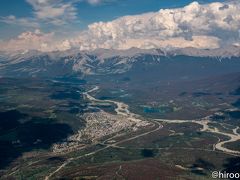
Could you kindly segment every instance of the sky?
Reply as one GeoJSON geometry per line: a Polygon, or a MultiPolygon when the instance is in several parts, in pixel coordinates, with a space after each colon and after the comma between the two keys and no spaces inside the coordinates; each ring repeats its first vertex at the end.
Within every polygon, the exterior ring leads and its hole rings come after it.
{"type": "Polygon", "coordinates": [[[111,48],[118,49],[125,49],[133,47],[144,48],[152,48],[161,46],[168,47],[177,47],[183,44],[186,46],[201,48],[217,48],[221,46],[231,44],[238,44],[239,39],[240,19],[239,15],[240,5],[239,0],[202,0],[198,1],[186,0],[83,0],[1,0],[0,13],[0,48],[4,50],[22,50],[35,49],[43,51],[51,50],[65,50],[74,47],[82,49],[111,48]]]}

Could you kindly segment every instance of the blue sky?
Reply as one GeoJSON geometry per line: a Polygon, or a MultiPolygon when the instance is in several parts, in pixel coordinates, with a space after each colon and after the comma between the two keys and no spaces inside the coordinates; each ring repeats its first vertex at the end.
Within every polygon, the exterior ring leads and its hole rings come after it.
{"type": "Polygon", "coordinates": [[[187,0],[10,0],[1,0],[0,21],[0,49],[4,51],[20,51],[37,50],[45,52],[54,51],[64,51],[73,48],[78,48],[81,50],[92,50],[101,48],[108,49],[128,49],[134,47],[143,49],[162,48],[177,48],[190,47],[202,49],[213,49],[227,47],[234,45],[240,47],[240,16],[238,16],[240,9],[240,0],[201,0],[197,1],[187,0]]]}
{"type": "MultiPolygon", "coordinates": [[[[16,36],[20,33],[24,31],[31,30],[35,29],[36,27],[27,26],[20,22],[17,22],[18,19],[25,19],[31,23],[35,22],[40,24],[39,27],[42,31],[47,32],[58,30],[59,31],[59,27],[64,29],[68,29],[74,32],[75,31],[86,29],[88,24],[95,22],[102,21],[110,21],[119,17],[127,15],[132,15],[139,14],[147,12],[156,11],[163,8],[170,8],[181,7],[186,5],[192,2],[192,0],[108,0],[104,2],[95,3],[95,4],[90,3],[86,0],[79,0],[71,5],[74,6],[76,14],[76,19],[69,21],[63,25],[54,25],[44,20],[37,18],[35,14],[36,9],[34,9],[32,4],[31,4],[25,0],[1,0],[0,12],[0,16],[2,20],[0,21],[0,39],[8,39],[16,36]],[[15,17],[14,22],[7,22],[6,23],[6,17],[13,16],[15,17]],[[2,21],[4,19],[5,21],[2,21]]],[[[205,3],[214,2],[214,0],[202,0],[198,3],[205,3]]],[[[66,2],[72,2],[70,0],[66,2]]],[[[28,0],[33,1],[35,0],[28,0]]]]}

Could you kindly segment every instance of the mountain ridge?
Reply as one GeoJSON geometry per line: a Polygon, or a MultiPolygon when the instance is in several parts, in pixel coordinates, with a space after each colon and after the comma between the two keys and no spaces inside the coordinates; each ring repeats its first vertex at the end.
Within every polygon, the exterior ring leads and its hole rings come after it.
{"type": "Polygon", "coordinates": [[[216,49],[212,50],[206,49],[184,48],[180,49],[143,49],[133,48],[125,50],[103,49],[98,49],[91,51],[81,51],[78,49],[72,49],[64,51],[42,52],[35,50],[20,52],[9,53],[3,52],[0,53],[0,75],[3,76],[7,75],[32,76],[62,76],[75,74],[78,75],[100,75],[125,73],[131,69],[137,62],[141,62],[143,67],[147,63],[154,63],[159,64],[161,60],[168,60],[184,59],[182,56],[186,57],[185,59],[191,59],[191,57],[197,59],[207,59],[216,61],[229,60],[233,59],[236,61],[240,60],[240,46],[232,46],[224,49],[216,49]]]}
{"type": "Polygon", "coordinates": [[[44,52],[37,50],[14,51],[12,52],[0,51],[0,55],[3,56],[10,56],[8,57],[19,55],[32,55],[32,56],[36,55],[47,54],[52,55],[56,54],[61,55],[69,55],[77,53],[97,55],[104,58],[116,56],[133,56],[137,54],[143,54],[164,55],[174,56],[177,55],[184,55],[200,57],[240,57],[240,45],[236,44],[235,45],[227,46],[222,48],[212,49],[200,49],[191,47],[183,48],[174,48],[172,47],[162,48],[142,49],[134,47],[127,49],[122,50],[120,49],[105,49],[101,48],[92,50],[80,50],[77,48],[72,48],[68,50],[62,51],[56,51],[44,52]]]}

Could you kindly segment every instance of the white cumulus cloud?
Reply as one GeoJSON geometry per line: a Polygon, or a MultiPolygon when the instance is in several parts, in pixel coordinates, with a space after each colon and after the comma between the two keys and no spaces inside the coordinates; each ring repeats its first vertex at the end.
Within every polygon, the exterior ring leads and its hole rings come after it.
{"type": "Polygon", "coordinates": [[[24,32],[17,37],[17,38],[9,40],[8,42],[2,41],[0,41],[0,47],[2,51],[14,51],[33,50],[37,50],[45,52],[59,50],[59,51],[63,51],[71,48],[70,44],[68,40],[63,41],[59,41],[54,38],[54,33],[44,33],[42,32],[38,29],[37,29],[33,32],[30,31],[24,32]]]}
{"type": "Polygon", "coordinates": [[[150,13],[134,16],[130,16],[122,17],[110,22],[100,22],[89,25],[88,30],[82,33],[79,37],[78,41],[74,40],[75,43],[80,44],[81,49],[110,48],[120,49],[124,48],[125,49],[133,47],[147,48],[168,46],[183,47],[212,48],[216,48],[227,43],[235,43],[235,41],[239,41],[240,17],[240,3],[236,1],[230,1],[232,2],[218,3],[220,2],[202,5],[196,2],[194,2],[182,8],[172,9],[162,9],[158,12],[154,13],[150,13]]]}

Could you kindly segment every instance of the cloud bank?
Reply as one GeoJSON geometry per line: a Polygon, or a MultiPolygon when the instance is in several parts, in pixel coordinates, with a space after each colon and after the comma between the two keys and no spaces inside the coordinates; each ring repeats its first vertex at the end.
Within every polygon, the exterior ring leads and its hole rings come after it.
{"type": "MultiPolygon", "coordinates": [[[[59,41],[53,41],[49,42],[49,39],[53,38],[53,34],[45,40],[43,39],[50,34],[42,35],[40,39],[38,39],[41,43],[46,45],[48,48],[44,49],[42,46],[38,45],[38,50],[65,50],[74,47],[83,50],[91,50],[99,48],[114,49],[127,49],[134,47],[145,49],[156,48],[164,48],[168,47],[181,48],[186,47],[205,48],[212,49],[222,47],[227,45],[239,43],[240,17],[240,1],[229,1],[222,3],[219,2],[207,4],[199,4],[198,2],[194,2],[182,8],[170,9],[161,9],[160,11],[156,12],[133,16],[128,16],[122,17],[110,22],[99,22],[89,25],[87,30],[82,32],[76,37],[59,41]]],[[[14,50],[22,48],[18,44],[27,49],[35,47],[30,45],[29,40],[24,45],[24,40],[20,37],[16,38],[18,39],[10,40],[7,44],[15,42],[14,50]]],[[[64,6],[59,9],[55,9],[50,17],[53,17],[61,15],[61,8],[70,8],[64,6]]],[[[45,18],[42,11],[38,11],[38,6],[36,6],[36,15],[40,18],[45,18]]],[[[68,17],[74,19],[73,8],[68,10],[71,15],[68,17]]],[[[34,39],[35,35],[40,36],[35,33],[31,34],[30,39],[34,39]]],[[[92,0],[92,3],[98,3],[98,0],[92,0]]],[[[43,2],[48,0],[38,0],[43,2]]]]}
{"type": "Polygon", "coordinates": [[[240,3],[236,1],[226,3],[214,3],[202,5],[196,2],[194,2],[182,8],[174,9],[165,9],[155,13],[151,13],[135,16],[128,16],[117,19],[111,22],[100,22],[89,25],[89,30],[81,34],[78,38],[81,49],[109,48],[124,49],[132,47],[144,48],[164,47],[168,46],[179,47],[213,48],[217,48],[227,43],[231,44],[239,40],[240,18],[240,3]]]}

